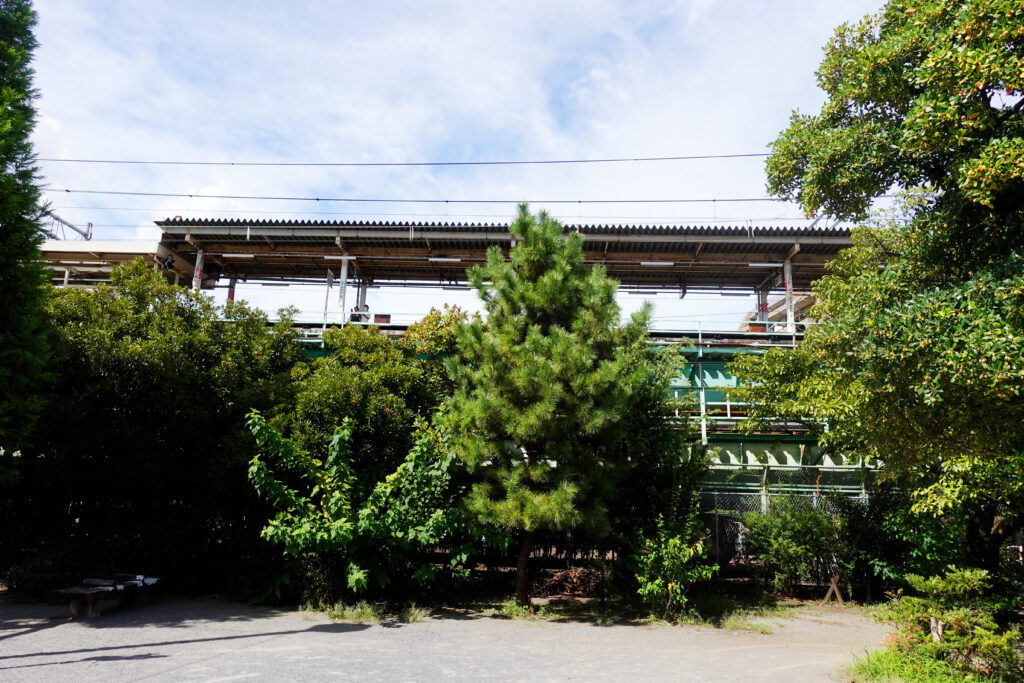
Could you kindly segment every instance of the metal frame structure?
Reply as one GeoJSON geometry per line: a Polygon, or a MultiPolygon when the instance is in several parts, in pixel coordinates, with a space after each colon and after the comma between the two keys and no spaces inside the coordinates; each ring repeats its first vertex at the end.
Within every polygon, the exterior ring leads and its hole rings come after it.
{"type": "MultiPolygon", "coordinates": [[[[142,240],[51,240],[43,242],[41,253],[51,272],[53,283],[60,286],[90,286],[109,281],[111,271],[114,265],[126,263],[141,257],[148,264],[161,269],[174,262],[171,253],[158,242],[142,240]]],[[[179,278],[185,271],[180,266],[177,272],[179,278]]]]}
{"type": "MultiPolygon", "coordinates": [[[[337,278],[342,311],[349,281],[356,285],[357,308],[365,307],[367,286],[430,287],[465,284],[467,268],[484,262],[489,248],[496,247],[506,255],[516,245],[508,224],[474,223],[300,221],[177,218],[155,221],[162,231],[161,245],[173,255],[180,267],[191,268],[193,288],[209,287],[226,278],[231,292],[238,281],[310,283],[337,278]]],[[[794,292],[810,290],[810,283],[824,275],[824,265],[842,249],[852,245],[849,229],[808,227],[747,227],[567,224],[563,231],[581,235],[586,263],[603,265],[625,290],[676,290],[682,298],[689,290],[725,293],[756,292],[763,301],[761,318],[768,320],[767,292],[785,290],[790,328],[795,321],[793,308],[794,292]]]]}

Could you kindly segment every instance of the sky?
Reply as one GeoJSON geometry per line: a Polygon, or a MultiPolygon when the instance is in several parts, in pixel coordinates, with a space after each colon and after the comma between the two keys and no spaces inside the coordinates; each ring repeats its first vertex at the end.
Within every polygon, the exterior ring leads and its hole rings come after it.
{"type": "MultiPolygon", "coordinates": [[[[732,0],[537,2],[265,2],[37,0],[39,46],[35,56],[38,120],[33,139],[52,211],[77,225],[93,222],[96,239],[159,239],[153,220],[169,217],[469,221],[508,221],[518,200],[573,223],[799,225],[804,219],[795,205],[775,203],[543,205],[546,200],[630,199],[717,199],[766,196],[764,158],[524,166],[340,168],[119,165],[68,163],[44,159],[102,159],[276,162],[392,162],[580,159],[764,153],[795,110],[816,113],[824,98],[813,77],[833,28],[880,9],[880,0],[732,0]],[[272,196],[448,199],[449,204],[184,199],[69,193],[62,189],[272,196]],[[492,204],[458,204],[466,200],[502,200],[492,204]]],[[[670,327],[683,317],[738,321],[754,304],[751,298],[666,294],[652,296],[620,295],[624,312],[652,299],[656,325],[670,327]]],[[[381,289],[370,292],[371,308],[418,315],[443,302],[478,308],[471,292],[381,289]]],[[[292,302],[305,311],[323,310],[324,288],[239,286],[238,295],[270,311],[292,302]]]]}

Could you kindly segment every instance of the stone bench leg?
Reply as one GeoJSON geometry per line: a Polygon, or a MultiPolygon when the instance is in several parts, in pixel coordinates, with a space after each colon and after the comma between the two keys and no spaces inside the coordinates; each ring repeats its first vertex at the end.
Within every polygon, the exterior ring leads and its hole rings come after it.
{"type": "Polygon", "coordinates": [[[98,596],[95,594],[72,597],[70,604],[70,613],[72,618],[91,618],[99,615],[98,604],[98,596]]]}

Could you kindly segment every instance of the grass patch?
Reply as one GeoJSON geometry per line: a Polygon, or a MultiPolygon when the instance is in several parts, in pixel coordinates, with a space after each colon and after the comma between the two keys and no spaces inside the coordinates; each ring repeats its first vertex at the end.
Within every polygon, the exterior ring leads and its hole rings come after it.
{"type": "Polygon", "coordinates": [[[398,613],[398,621],[402,623],[419,623],[431,613],[427,608],[411,603],[402,608],[398,613]]]}
{"type": "Polygon", "coordinates": [[[746,630],[759,633],[766,635],[770,635],[774,630],[771,624],[758,616],[749,614],[742,612],[737,612],[729,615],[716,625],[717,628],[728,630],[746,630]]]}
{"type": "Polygon", "coordinates": [[[630,603],[615,599],[605,600],[570,598],[552,599],[548,602],[526,606],[520,605],[513,599],[486,607],[482,611],[483,615],[502,618],[557,622],[577,622],[590,623],[601,626],[617,624],[640,623],[647,614],[630,603]]]}
{"type": "Polygon", "coordinates": [[[781,604],[769,595],[757,588],[732,586],[730,593],[716,592],[698,593],[691,597],[686,614],[682,616],[681,622],[731,630],[745,630],[765,634],[772,634],[774,623],[796,617],[796,612],[802,605],[798,603],[781,604]]]}
{"type": "Polygon", "coordinates": [[[769,635],[780,622],[793,618],[804,605],[798,602],[779,603],[755,584],[731,583],[717,585],[716,589],[695,594],[691,596],[685,613],[670,621],[653,617],[646,608],[634,600],[618,597],[599,599],[573,598],[555,598],[528,606],[519,605],[514,599],[482,605],[478,614],[496,618],[533,620],[538,621],[591,623],[597,625],[630,624],[685,624],[733,630],[742,630],[769,635]]]}
{"type": "Polygon", "coordinates": [[[410,603],[396,606],[383,602],[371,602],[361,601],[354,604],[339,603],[321,610],[332,620],[356,623],[381,623],[385,622],[414,623],[420,622],[429,615],[429,609],[410,603]]]}
{"type": "Polygon", "coordinates": [[[860,683],[960,683],[973,681],[994,680],[962,671],[947,663],[914,651],[905,652],[885,649],[871,653],[854,664],[849,671],[853,681],[860,683]]]}

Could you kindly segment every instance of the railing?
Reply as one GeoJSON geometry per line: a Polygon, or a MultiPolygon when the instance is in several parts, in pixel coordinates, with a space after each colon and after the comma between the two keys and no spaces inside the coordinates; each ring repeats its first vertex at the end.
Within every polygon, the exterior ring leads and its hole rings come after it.
{"type": "MultiPolygon", "coordinates": [[[[676,409],[673,418],[698,419],[700,427],[701,443],[707,445],[709,432],[728,433],[738,422],[748,419],[745,402],[733,400],[730,391],[735,385],[708,384],[704,375],[705,351],[710,351],[712,338],[738,338],[754,342],[752,352],[765,348],[794,346],[804,330],[817,323],[799,322],[796,327],[803,328],[799,332],[788,330],[785,322],[763,322],[747,320],[713,320],[680,317],[660,318],[657,322],[671,326],[652,329],[661,336],[672,336],[692,340],[697,345],[693,350],[697,358],[691,363],[696,366],[696,385],[673,389],[676,399],[689,392],[697,394],[697,405],[694,410],[676,409]],[[724,401],[713,401],[708,399],[709,390],[724,393],[724,401]],[[778,338],[787,334],[793,335],[791,339],[780,343],[778,338]],[[753,331],[736,329],[742,325],[755,326],[753,331]]],[[[344,320],[338,320],[337,313],[325,315],[323,311],[300,311],[294,314],[292,320],[303,330],[300,341],[309,344],[321,344],[326,327],[344,324],[364,326],[380,325],[403,328],[421,319],[423,314],[388,310],[368,310],[346,312],[344,320]]],[[[678,341],[655,339],[650,342],[656,346],[679,345],[678,341]]],[[[779,424],[788,429],[798,429],[800,424],[779,424]]]]}
{"type": "MultiPolygon", "coordinates": [[[[802,321],[797,323],[791,331],[786,322],[773,321],[766,322],[736,319],[722,320],[712,320],[682,317],[660,317],[652,320],[651,331],[663,335],[675,335],[694,338],[699,344],[706,335],[732,334],[753,338],[774,339],[787,334],[800,338],[809,327],[818,323],[802,321]],[[748,330],[739,330],[743,326],[748,326],[748,330]]],[[[312,325],[319,324],[336,325],[347,323],[370,325],[380,318],[387,318],[377,324],[409,325],[422,319],[424,314],[420,312],[397,311],[389,309],[370,309],[363,311],[350,311],[341,316],[338,312],[325,313],[321,310],[299,310],[292,318],[299,325],[312,325]]],[[[276,316],[271,314],[270,319],[276,323],[276,316]]]]}

